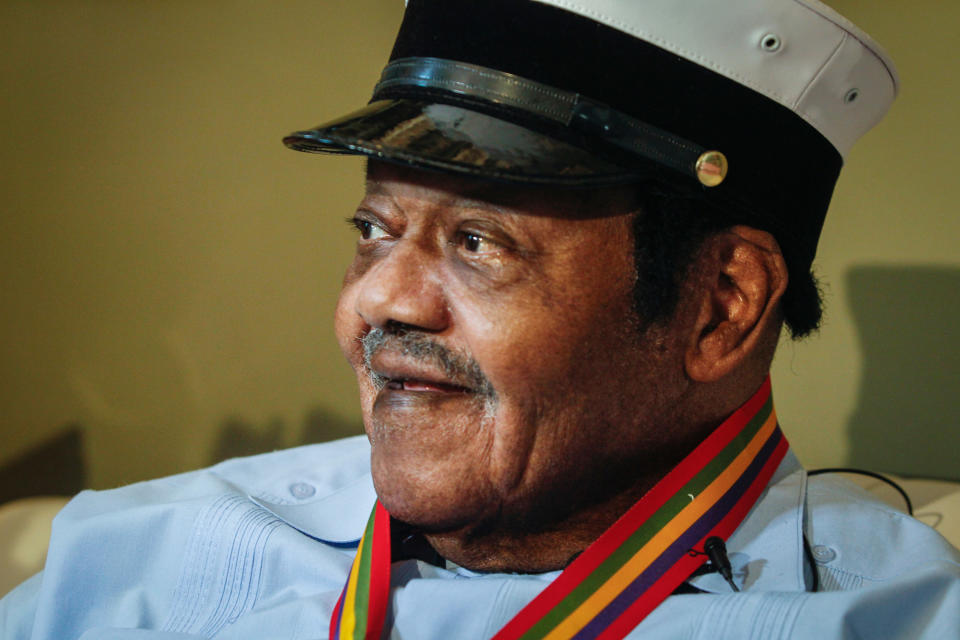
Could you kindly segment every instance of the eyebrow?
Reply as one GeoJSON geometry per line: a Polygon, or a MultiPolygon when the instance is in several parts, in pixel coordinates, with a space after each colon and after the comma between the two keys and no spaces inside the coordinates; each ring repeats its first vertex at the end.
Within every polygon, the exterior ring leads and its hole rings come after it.
{"type": "MultiPolygon", "coordinates": [[[[460,182],[455,188],[439,190],[443,195],[435,200],[435,206],[445,206],[456,203],[458,207],[484,210],[503,215],[510,215],[515,214],[510,204],[502,204],[495,200],[503,200],[503,189],[504,185],[496,183],[485,183],[481,181],[470,183],[460,182]]],[[[368,170],[365,182],[367,195],[376,195],[393,196],[381,181],[371,176],[368,170]]]]}

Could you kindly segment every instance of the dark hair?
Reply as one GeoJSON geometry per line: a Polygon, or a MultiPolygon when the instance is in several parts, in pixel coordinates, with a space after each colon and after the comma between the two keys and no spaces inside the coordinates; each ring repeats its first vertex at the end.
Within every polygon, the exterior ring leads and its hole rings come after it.
{"type": "MultiPolygon", "coordinates": [[[[678,302],[680,289],[702,243],[711,236],[740,223],[768,231],[777,237],[777,233],[749,216],[726,210],[693,195],[687,195],[665,186],[644,184],[631,190],[638,210],[633,221],[635,264],[638,276],[634,292],[635,307],[644,324],[651,324],[671,317],[678,302]]],[[[809,267],[799,261],[783,238],[777,238],[781,245],[788,272],[788,286],[781,300],[783,318],[794,340],[804,337],[818,330],[822,316],[822,297],[816,278],[809,267]]]]}

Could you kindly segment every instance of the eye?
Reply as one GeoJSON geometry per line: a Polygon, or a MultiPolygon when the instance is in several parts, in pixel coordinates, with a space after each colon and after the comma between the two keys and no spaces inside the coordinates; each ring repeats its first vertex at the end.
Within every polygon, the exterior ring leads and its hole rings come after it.
{"type": "Polygon", "coordinates": [[[375,240],[388,236],[387,232],[383,229],[370,221],[360,218],[353,218],[348,221],[360,232],[362,240],[375,240]]]}
{"type": "Polygon", "coordinates": [[[469,253],[489,253],[497,250],[500,248],[498,244],[476,233],[468,232],[461,232],[458,236],[458,244],[469,253]]]}

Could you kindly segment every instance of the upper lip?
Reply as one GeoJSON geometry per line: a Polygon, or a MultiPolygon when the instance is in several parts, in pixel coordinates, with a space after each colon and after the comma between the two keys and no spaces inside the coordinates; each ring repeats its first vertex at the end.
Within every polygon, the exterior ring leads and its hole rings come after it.
{"type": "Polygon", "coordinates": [[[370,364],[371,371],[378,376],[389,380],[402,381],[415,381],[430,384],[457,387],[470,391],[472,389],[456,378],[452,378],[440,370],[418,361],[412,361],[401,353],[387,349],[384,349],[371,357],[370,364]]]}

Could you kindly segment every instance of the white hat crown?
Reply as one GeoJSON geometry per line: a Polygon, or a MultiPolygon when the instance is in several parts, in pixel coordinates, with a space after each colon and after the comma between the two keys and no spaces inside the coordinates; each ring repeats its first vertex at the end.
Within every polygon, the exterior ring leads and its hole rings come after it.
{"type": "Polygon", "coordinates": [[[864,32],[835,11],[815,0],[739,0],[735,2],[712,0],[535,0],[582,16],[631,35],[713,71],[754,90],[794,111],[822,134],[844,157],[854,142],[882,119],[898,92],[898,76],[890,57],[864,32]]]}

